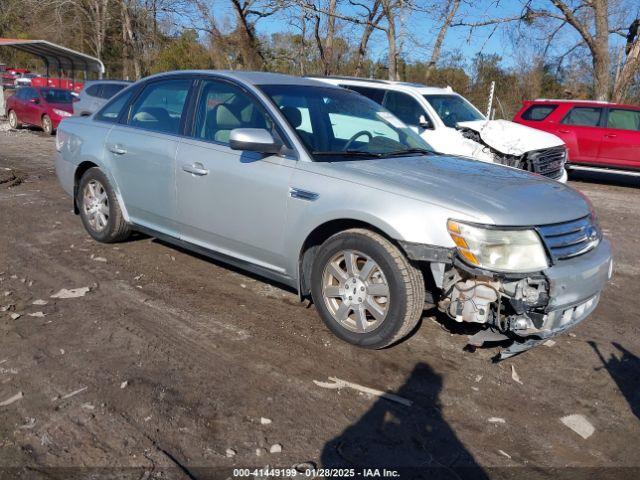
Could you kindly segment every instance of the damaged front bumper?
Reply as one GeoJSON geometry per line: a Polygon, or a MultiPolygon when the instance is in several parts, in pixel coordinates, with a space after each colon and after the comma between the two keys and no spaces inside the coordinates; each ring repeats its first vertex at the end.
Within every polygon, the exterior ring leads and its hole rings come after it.
{"type": "MultiPolygon", "coordinates": [[[[504,275],[476,269],[466,265],[452,254],[449,262],[432,262],[431,267],[436,284],[443,292],[438,302],[438,308],[456,321],[486,324],[492,333],[487,341],[496,341],[501,334],[503,339],[513,339],[513,344],[501,353],[500,358],[506,358],[527,350],[550,338],[571,329],[590,315],[597,306],[601,292],[611,277],[613,268],[611,246],[607,239],[603,238],[597,247],[587,253],[569,259],[556,261],[554,265],[537,274],[519,275],[504,275]]],[[[438,257],[442,258],[442,252],[438,252],[438,257]]]]}

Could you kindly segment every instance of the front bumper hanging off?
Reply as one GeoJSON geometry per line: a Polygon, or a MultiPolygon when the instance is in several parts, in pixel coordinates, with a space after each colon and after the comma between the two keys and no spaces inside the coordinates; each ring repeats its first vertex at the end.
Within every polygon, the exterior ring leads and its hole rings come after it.
{"type": "Polygon", "coordinates": [[[585,254],[558,262],[537,275],[508,277],[485,271],[475,270],[455,260],[450,264],[431,265],[436,278],[441,271],[443,295],[438,303],[438,307],[456,321],[474,322],[487,325],[487,329],[481,331],[470,339],[470,344],[480,346],[483,342],[512,341],[511,345],[501,351],[495,360],[501,360],[519,354],[571,329],[588,317],[597,307],[601,292],[611,277],[613,268],[610,242],[604,237],[596,248],[585,254]]]}

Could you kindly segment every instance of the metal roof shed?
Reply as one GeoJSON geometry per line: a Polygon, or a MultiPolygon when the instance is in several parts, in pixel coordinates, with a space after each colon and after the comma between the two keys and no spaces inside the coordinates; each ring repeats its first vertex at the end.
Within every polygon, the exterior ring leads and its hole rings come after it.
{"type": "Polygon", "coordinates": [[[45,64],[48,78],[50,68],[60,71],[65,70],[75,76],[75,71],[93,72],[98,74],[100,79],[105,72],[105,66],[100,59],[73,50],[44,40],[29,40],[0,38],[0,47],[10,47],[33,55],[42,59],[45,64]]]}

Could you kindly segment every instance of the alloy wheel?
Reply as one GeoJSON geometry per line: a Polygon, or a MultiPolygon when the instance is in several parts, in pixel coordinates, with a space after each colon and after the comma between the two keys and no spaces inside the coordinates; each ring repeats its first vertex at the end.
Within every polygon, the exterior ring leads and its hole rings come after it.
{"type": "Polygon", "coordinates": [[[377,262],[364,253],[354,250],[344,250],[333,256],[325,266],[322,279],[322,293],[324,302],[334,320],[346,329],[358,333],[365,333],[373,331],[383,323],[389,310],[390,298],[389,286],[384,274],[377,262]]]}
{"type": "Polygon", "coordinates": [[[104,187],[99,181],[92,179],[86,185],[83,192],[83,208],[88,222],[93,230],[100,233],[107,227],[109,218],[109,202],[107,193],[104,187]]]}

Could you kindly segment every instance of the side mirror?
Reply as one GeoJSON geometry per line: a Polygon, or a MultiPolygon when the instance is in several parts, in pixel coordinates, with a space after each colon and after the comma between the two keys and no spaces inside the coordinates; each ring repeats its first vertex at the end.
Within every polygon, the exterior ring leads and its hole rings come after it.
{"type": "Polygon", "coordinates": [[[434,127],[431,121],[424,115],[420,115],[418,122],[419,122],[419,126],[424,129],[433,129],[434,127]]]}
{"type": "Polygon", "coordinates": [[[282,143],[274,139],[270,132],[265,129],[253,128],[236,128],[231,131],[229,139],[231,150],[253,151],[268,154],[280,154],[282,147],[282,143]]]}

